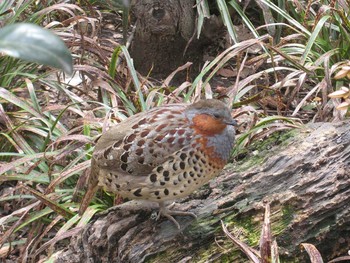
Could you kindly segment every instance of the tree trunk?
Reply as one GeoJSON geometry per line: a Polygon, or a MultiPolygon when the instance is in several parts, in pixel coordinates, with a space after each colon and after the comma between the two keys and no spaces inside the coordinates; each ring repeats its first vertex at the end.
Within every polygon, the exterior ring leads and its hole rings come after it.
{"type": "Polygon", "coordinates": [[[129,202],[116,207],[107,214],[98,216],[78,235],[71,240],[71,244],[65,251],[61,251],[56,262],[222,262],[246,262],[247,260],[223,233],[220,223],[222,219],[233,234],[253,246],[258,245],[264,213],[264,203],[270,203],[272,230],[278,244],[282,262],[306,262],[306,251],[301,251],[300,242],[313,243],[327,260],[345,254],[350,246],[350,142],[349,121],[339,124],[326,123],[310,125],[307,130],[301,130],[290,132],[294,137],[282,140],[282,144],[266,150],[260,150],[259,154],[234,165],[228,165],[224,173],[209,184],[182,201],[176,207],[196,213],[199,218],[185,217],[175,217],[181,226],[181,230],[176,229],[174,224],[163,218],[158,221],[153,220],[152,207],[145,207],[129,202]]]}
{"type": "Polygon", "coordinates": [[[130,52],[133,59],[136,70],[145,75],[151,73],[151,77],[162,78],[167,77],[171,72],[187,62],[193,62],[197,67],[202,57],[202,51],[198,41],[196,41],[196,37],[191,40],[194,33],[196,23],[195,18],[196,9],[194,7],[196,1],[182,0],[170,0],[166,1],[156,0],[143,0],[135,2],[131,9],[136,21],[136,29],[130,52]]]}

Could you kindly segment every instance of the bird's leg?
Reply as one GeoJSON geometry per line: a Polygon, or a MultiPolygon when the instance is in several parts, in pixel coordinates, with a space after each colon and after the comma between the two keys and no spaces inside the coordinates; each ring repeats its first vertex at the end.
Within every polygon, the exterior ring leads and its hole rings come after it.
{"type": "MultiPolygon", "coordinates": [[[[160,210],[159,208],[159,213],[157,217],[157,221],[159,219],[161,215],[164,216],[174,223],[178,229],[182,229],[181,228],[179,224],[175,219],[173,216],[179,215],[180,216],[191,216],[195,218],[197,218],[197,217],[194,213],[190,212],[178,211],[172,210],[171,211],[169,207],[165,206],[164,202],[160,202],[159,204],[160,210]]],[[[174,204],[170,205],[171,207],[175,204],[173,203],[174,204]]]]}

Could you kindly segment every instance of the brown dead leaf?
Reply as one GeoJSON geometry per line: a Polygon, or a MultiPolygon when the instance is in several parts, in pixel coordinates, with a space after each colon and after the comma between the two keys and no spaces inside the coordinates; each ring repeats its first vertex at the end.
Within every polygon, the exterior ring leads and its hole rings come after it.
{"type": "Polygon", "coordinates": [[[223,77],[235,77],[237,75],[237,71],[235,70],[230,69],[226,68],[222,68],[218,70],[217,73],[219,75],[223,77]]]}
{"type": "Polygon", "coordinates": [[[311,263],[323,263],[323,261],[322,257],[320,253],[314,245],[307,243],[301,243],[301,244],[309,255],[311,263]]]}

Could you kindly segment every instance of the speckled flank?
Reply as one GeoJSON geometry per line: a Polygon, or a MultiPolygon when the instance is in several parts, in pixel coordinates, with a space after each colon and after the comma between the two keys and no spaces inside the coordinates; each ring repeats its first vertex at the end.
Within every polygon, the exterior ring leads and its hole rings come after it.
{"type": "Polygon", "coordinates": [[[99,167],[98,179],[99,185],[110,191],[118,193],[122,196],[132,199],[142,199],[160,202],[186,196],[219,174],[226,163],[233,146],[234,136],[234,128],[228,124],[232,119],[228,110],[222,102],[211,101],[188,107],[184,105],[175,105],[157,108],[145,113],[134,116],[107,133],[109,137],[113,137],[114,141],[109,141],[107,137],[103,137],[97,146],[93,157],[99,167]]]}

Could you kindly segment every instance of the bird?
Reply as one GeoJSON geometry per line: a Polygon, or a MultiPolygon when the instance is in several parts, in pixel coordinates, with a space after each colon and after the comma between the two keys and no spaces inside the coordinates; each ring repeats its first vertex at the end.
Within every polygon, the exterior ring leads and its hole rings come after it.
{"type": "Polygon", "coordinates": [[[122,198],[133,199],[140,199],[159,203],[159,210],[158,217],[163,216],[172,221],[179,230],[180,226],[173,216],[180,215],[188,215],[196,217],[194,213],[172,210],[166,206],[166,202],[187,196],[219,174],[227,163],[234,145],[236,121],[232,117],[229,109],[224,102],[214,99],[203,99],[191,104],[184,103],[163,105],[134,115],[117,124],[101,135],[94,149],[91,160],[91,171],[87,185],[87,190],[80,205],[79,214],[83,214],[98,189],[103,188],[107,191],[119,194],[122,198]]]}

